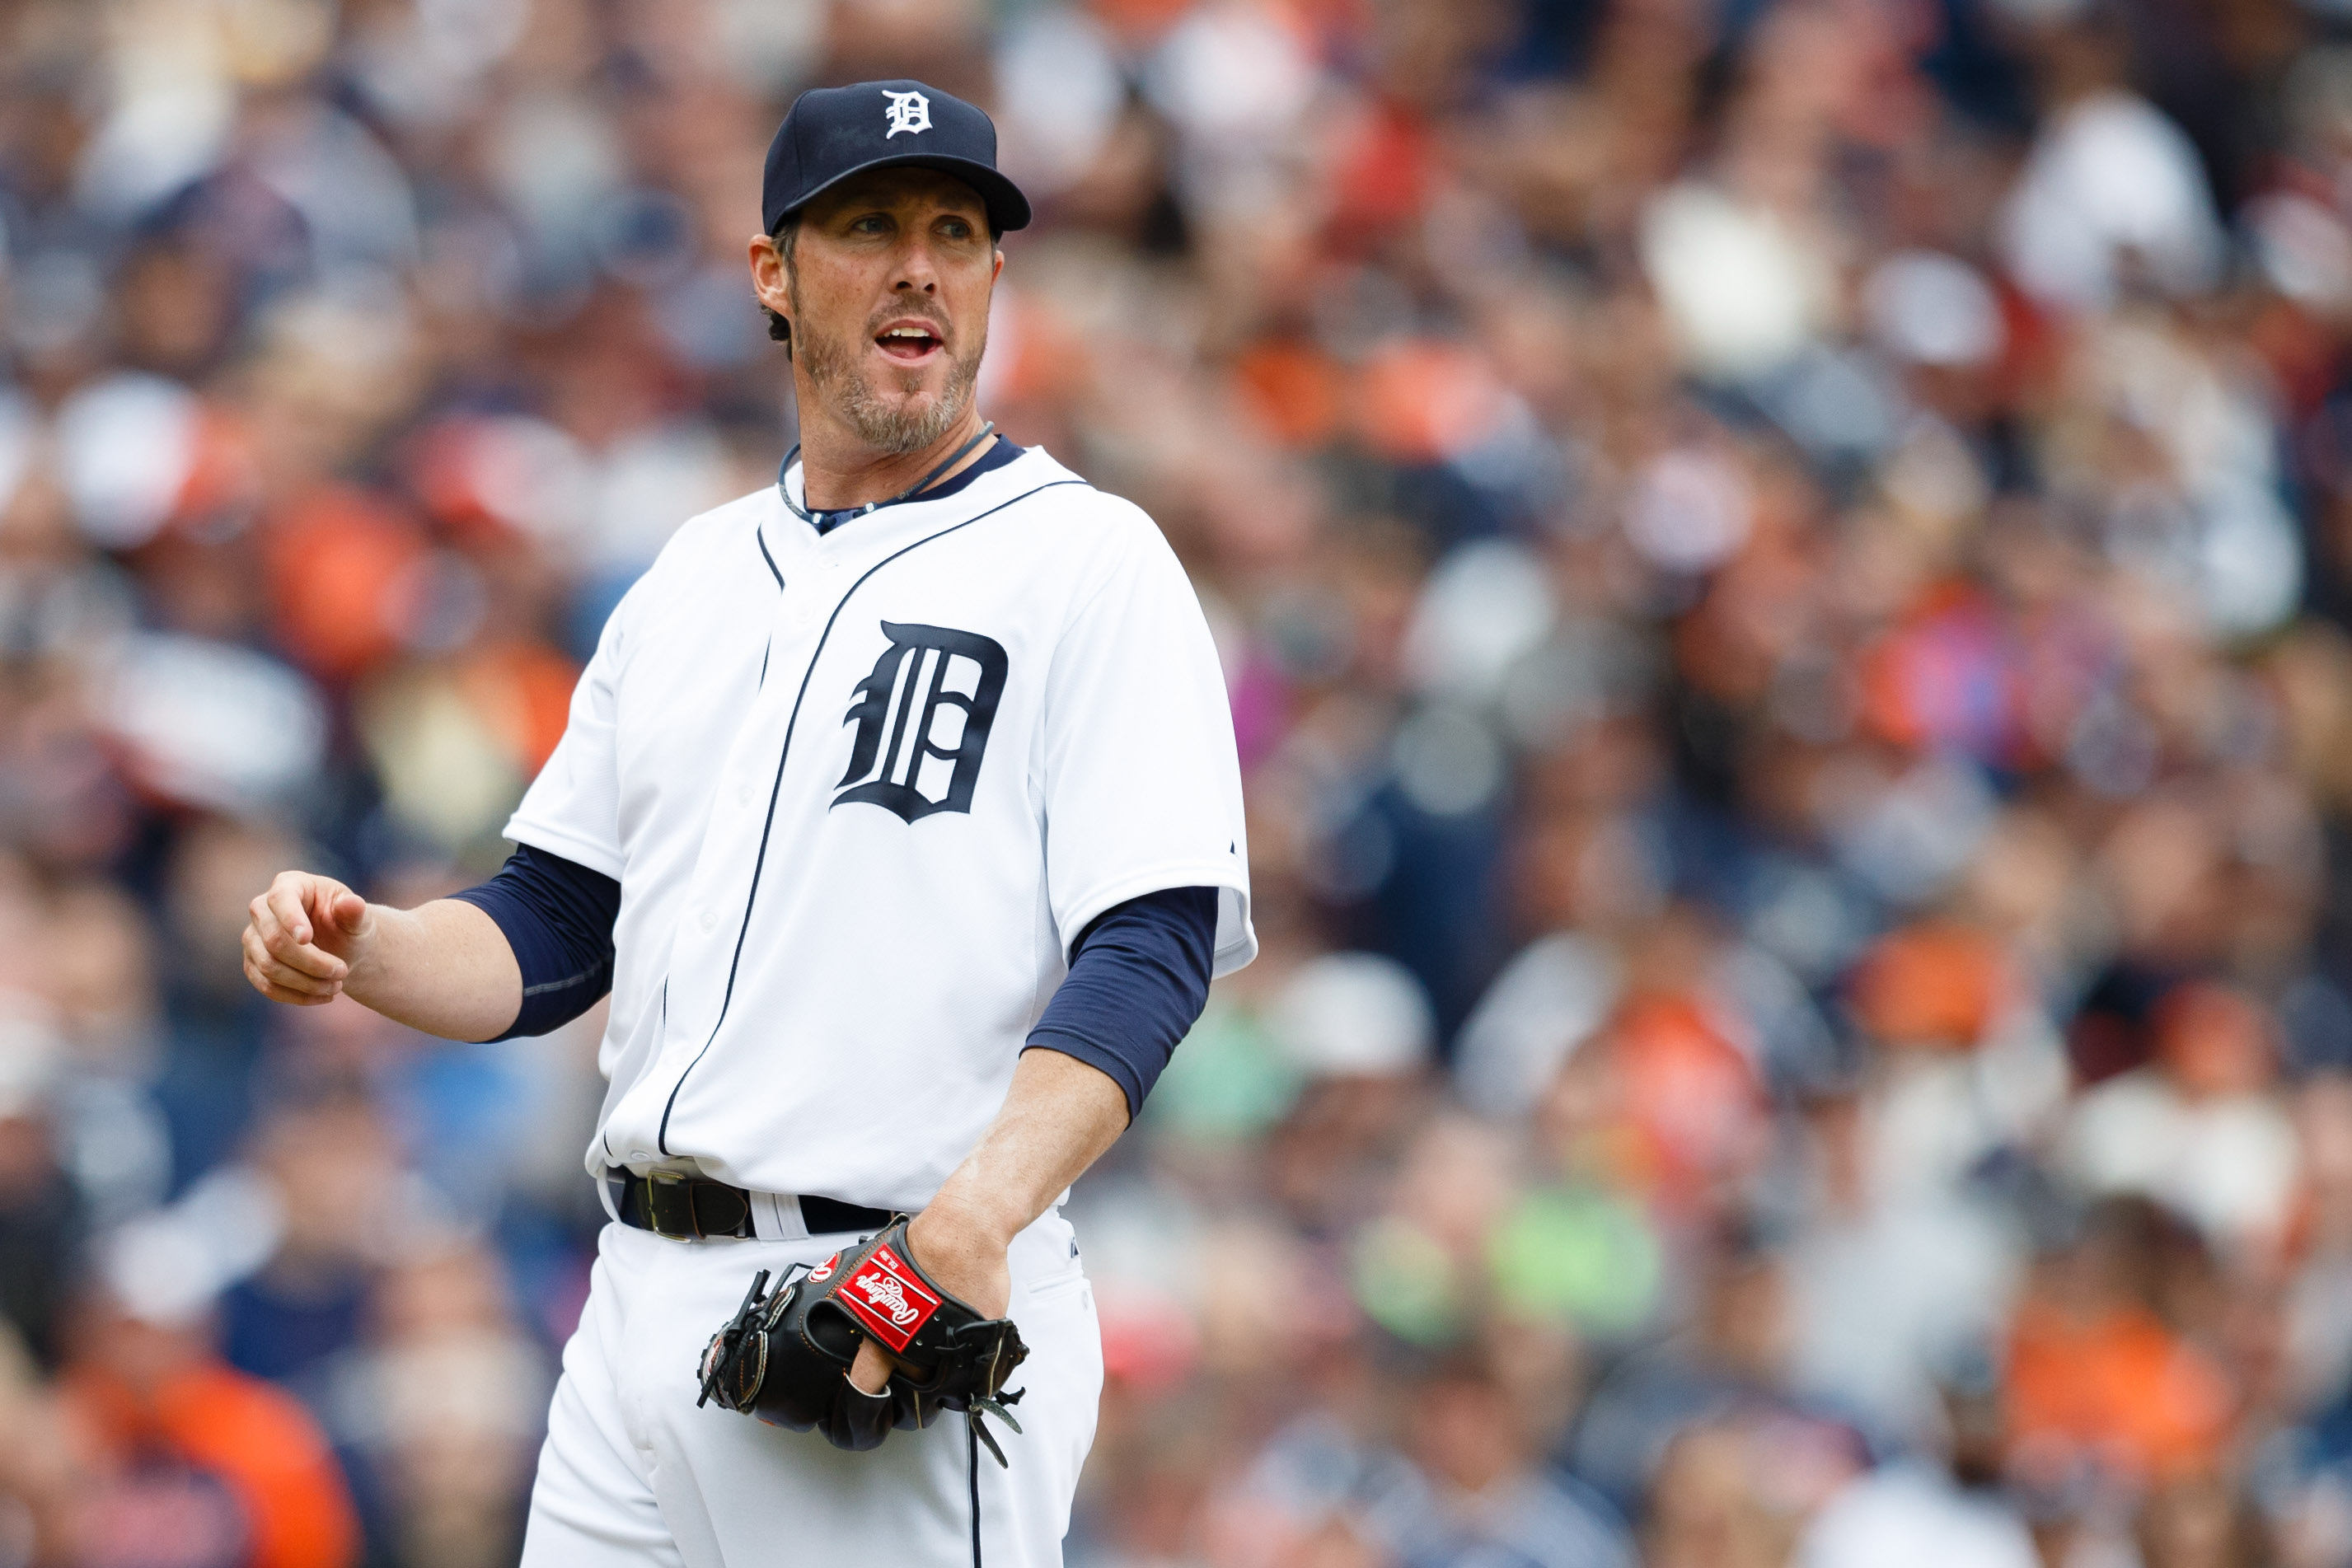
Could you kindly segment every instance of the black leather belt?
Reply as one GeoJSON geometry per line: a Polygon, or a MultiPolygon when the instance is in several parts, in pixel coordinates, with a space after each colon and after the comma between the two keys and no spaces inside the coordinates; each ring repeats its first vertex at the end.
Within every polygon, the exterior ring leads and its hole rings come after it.
{"type": "MultiPolygon", "coordinates": [[[[606,1169],[606,1179],[621,1222],[673,1239],[688,1240],[713,1238],[751,1238],[755,1236],[751,1192],[722,1182],[670,1172],[636,1176],[618,1166],[606,1169]]],[[[813,1196],[803,1196],[796,1200],[809,1235],[879,1231],[896,1218],[891,1211],[813,1196]]]]}

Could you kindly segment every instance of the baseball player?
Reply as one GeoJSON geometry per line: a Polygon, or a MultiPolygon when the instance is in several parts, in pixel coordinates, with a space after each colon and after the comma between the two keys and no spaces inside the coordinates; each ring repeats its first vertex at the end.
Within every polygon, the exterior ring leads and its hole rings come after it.
{"type": "Polygon", "coordinates": [[[614,612],[574,695],[567,732],[507,828],[516,853],[490,883],[407,912],[370,904],[329,877],[289,871],[253,903],[243,950],[251,983],[278,1001],[317,1005],[341,993],[426,1032],[469,1040],[543,1032],[611,993],[599,1063],[610,1083],[585,1159],[611,1216],[549,1419],[523,1558],[533,1568],[805,1562],[836,1552],[889,1563],[1055,1563],[1097,1406],[1101,1354],[1091,1295],[1060,1198],[1125,1127],[1219,974],[1254,956],[1238,769],[1226,697],[1208,629],[1180,566],[1146,515],[992,431],[973,401],[1003,234],[1030,219],[983,112],[917,80],[808,91],[794,103],[769,152],[751,283],[791,360],[801,440],[773,485],[688,521],[614,612]]]}

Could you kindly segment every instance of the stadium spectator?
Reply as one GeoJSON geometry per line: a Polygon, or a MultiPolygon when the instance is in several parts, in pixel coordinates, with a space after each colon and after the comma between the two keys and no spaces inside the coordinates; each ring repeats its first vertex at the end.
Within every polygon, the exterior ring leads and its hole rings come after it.
{"type": "Polygon", "coordinates": [[[2021,1531],[2050,1568],[2352,1566],[2352,47],[2334,0],[1541,5],[1533,0],[0,0],[0,1563],[138,1563],[137,1521],[184,1514],[219,1562],[469,1563],[509,1556],[538,1415],[604,1217],[579,1169],[599,1025],[485,1049],[422,1041],[347,1009],[270,1015],[238,981],[235,938],[250,890],[296,862],[410,902],[481,876],[610,609],[688,515],[772,481],[793,414],[740,267],[764,137],[802,87],[912,72],[987,105],[1039,219],[1011,241],[980,396],[1004,430],[1149,508],[1199,586],[1224,660],[1244,762],[1261,960],[1220,986],[1129,1135],[1073,1197],[1107,1333],[1103,1421],[1068,1553],[1075,1565],[1790,1564],[2018,1563],[2021,1531]]]}

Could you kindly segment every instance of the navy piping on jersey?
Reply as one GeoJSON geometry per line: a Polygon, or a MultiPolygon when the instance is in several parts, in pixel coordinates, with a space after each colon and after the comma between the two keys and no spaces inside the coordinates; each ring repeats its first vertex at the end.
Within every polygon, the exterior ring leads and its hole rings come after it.
{"type": "Polygon", "coordinates": [[[977,1458],[979,1434],[978,1414],[975,1410],[968,1420],[968,1472],[970,1479],[970,1511],[973,1568],[983,1568],[981,1521],[980,1474],[977,1458]]]}
{"type": "Polygon", "coordinates": [[[776,488],[787,509],[822,534],[844,522],[920,496],[928,496],[948,473],[990,444],[996,429],[993,421],[987,422],[961,445],[895,497],[814,514],[801,502],[794,499],[783,481],[793,460],[803,450],[797,441],[780,464],[776,488]]]}
{"type": "MultiPolygon", "coordinates": [[[[785,580],[762,534],[755,528],[754,539],[767,566],[776,581],[780,592],[785,589],[785,580]]],[[[772,631],[763,647],[761,663],[754,691],[764,690],[764,680],[772,649],[773,635],[772,631]]]]}
{"type": "Polygon", "coordinates": [[[788,720],[763,823],[762,832],[719,1015],[704,1045],[682,1071],[666,1103],[656,1142],[662,1155],[670,1155],[666,1136],[677,1095],[715,1040],[728,1014],[773,826],[773,819],[798,716],[815,667],[844,608],[871,577],[903,556],[1050,488],[1086,485],[1084,479],[1069,478],[1038,486],[983,512],[907,545],[867,570],[845,592],[827,619],[804,671],[788,720]]]}
{"type": "MultiPolygon", "coordinates": [[[[830,509],[811,509],[807,517],[821,537],[844,524],[891,506],[914,502],[929,502],[952,497],[985,474],[1012,463],[1027,451],[1001,435],[971,463],[948,478],[919,493],[902,496],[871,507],[862,507],[830,509]]],[[[777,483],[781,493],[793,455],[789,454],[778,471],[777,483]]]]}

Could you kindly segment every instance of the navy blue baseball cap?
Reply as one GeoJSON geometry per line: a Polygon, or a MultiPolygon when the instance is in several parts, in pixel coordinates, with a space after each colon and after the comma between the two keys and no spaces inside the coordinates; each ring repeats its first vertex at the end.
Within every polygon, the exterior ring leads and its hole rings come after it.
{"type": "Polygon", "coordinates": [[[793,104],[768,151],[763,181],[763,221],[771,234],[782,219],[843,179],[869,169],[907,166],[935,168],[965,181],[982,196],[992,228],[1000,233],[1023,228],[1032,220],[1029,204],[1018,186],[995,168],[996,135],[992,120],[979,108],[916,80],[898,79],[806,90],[793,104]]]}

